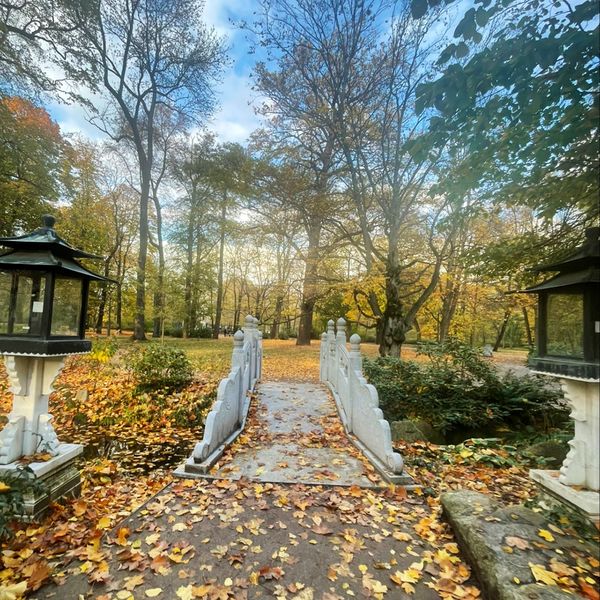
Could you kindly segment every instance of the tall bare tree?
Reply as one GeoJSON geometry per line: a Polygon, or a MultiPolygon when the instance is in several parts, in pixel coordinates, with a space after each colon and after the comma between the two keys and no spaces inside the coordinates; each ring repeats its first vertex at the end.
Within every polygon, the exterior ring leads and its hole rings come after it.
{"type": "Polygon", "coordinates": [[[138,164],[140,189],[139,242],[134,339],[145,339],[145,311],[146,269],[149,235],[149,201],[158,191],[152,189],[152,175],[156,165],[157,116],[161,107],[197,120],[208,114],[214,105],[212,84],[224,65],[225,57],[223,42],[202,23],[203,3],[198,0],[95,0],[70,5],[68,16],[73,24],[74,32],[70,38],[65,66],[72,72],[77,72],[93,91],[108,99],[92,118],[92,122],[117,142],[126,141],[133,146],[138,164]]]}

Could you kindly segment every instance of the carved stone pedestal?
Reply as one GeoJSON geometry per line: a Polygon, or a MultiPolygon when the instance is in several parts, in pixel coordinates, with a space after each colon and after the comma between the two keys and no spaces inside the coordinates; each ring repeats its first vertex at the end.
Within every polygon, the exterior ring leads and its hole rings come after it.
{"type": "Polygon", "coordinates": [[[565,395],[571,407],[571,417],[574,421],[575,429],[574,438],[569,442],[570,450],[559,471],[531,470],[530,475],[544,493],[582,514],[596,523],[600,518],[600,388],[599,381],[576,378],[568,378],[563,376],[559,379],[565,395]]]}
{"type": "MultiPolygon", "coordinates": [[[[77,459],[82,454],[83,448],[80,444],[59,444],[56,456],[44,462],[33,462],[28,465],[33,472],[36,480],[41,486],[39,492],[29,491],[24,494],[24,511],[22,515],[15,515],[26,520],[38,520],[49,507],[51,502],[63,497],[78,497],[81,490],[81,481],[80,472],[77,466],[77,459]]],[[[20,465],[17,461],[7,465],[0,465],[0,478],[6,474],[14,473],[20,465]]]]}
{"type": "Polygon", "coordinates": [[[41,462],[32,462],[28,465],[43,490],[37,493],[29,492],[25,493],[24,517],[36,520],[48,507],[50,502],[66,495],[78,495],[81,487],[80,473],[75,464],[77,457],[84,451],[80,444],[60,444],[52,425],[52,417],[48,412],[48,398],[53,388],[53,384],[64,364],[65,356],[9,355],[4,357],[6,367],[13,394],[13,404],[7,423],[0,433],[0,479],[3,474],[15,473],[20,466],[19,459],[39,453],[49,454],[51,459],[41,462]]]}

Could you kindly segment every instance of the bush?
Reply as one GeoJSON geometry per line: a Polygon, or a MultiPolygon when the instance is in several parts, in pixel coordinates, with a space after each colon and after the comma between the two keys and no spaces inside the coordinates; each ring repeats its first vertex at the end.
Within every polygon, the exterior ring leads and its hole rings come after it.
{"type": "Polygon", "coordinates": [[[193,374],[192,366],[184,351],[159,344],[151,343],[133,358],[132,367],[137,383],[136,392],[174,391],[182,388],[191,382],[193,374]]]}
{"type": "Polygon", "coordinates": [[[118,350],[117,340],[113,337],[109,338],[96,338],[92,344],[92,350],[87,356],[88,360],[95,361],[99,363],[108,363],[118,350]]]}
{"type": "Polygon", "coordinates": [[[196,327],[192,333],[191,337],[197,338],[208,339],[212,338],[213,334],[213,328],[209,326],[199,325],[201,326],[196,327]]]}
{"type": "Polygon", "coordinates": [[[476,350],[452,338],[443,344],[431,343],[419,344],[418,353],[429,357],[429,364],[419,364],[389,357],[365,360],[365,374],[378,391],[382,410],[388,420],[420,419],[445,433],[460,429],[482,430],[502,425],[514,428],[532,427],[546,431],[550,428],[562,425],[568,420],[568,411],[561,401],[561,395],[536,376],[516,376],[510,373],[500,377],[492,365],[485,361],[476,350]]]}
{"type": "Polygon", "coordinates": [[[39,492],[44,490],[41,483],[36,479],[30,467],[17,467],[14,473],[5,473],[0,480],[0,541],[13,536],[13,531],[10,527],[10,523],[15,519],[24,515],[25,506],[24,502],[26,494],[39,492]]]}

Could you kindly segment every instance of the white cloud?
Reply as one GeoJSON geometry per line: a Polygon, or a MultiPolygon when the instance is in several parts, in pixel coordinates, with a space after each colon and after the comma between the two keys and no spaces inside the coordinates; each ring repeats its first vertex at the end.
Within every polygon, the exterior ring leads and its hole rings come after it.
{"type": "Polygon", "coordinates": [[[251,132],[261,125],[261,117],[255,114],[254,108],[257,95],[251,88],[251,81],[248,74],[237,74],[231,71],[226,77],[220,89],[220,107],[207,125],[208,129],[214,132],[221,141],[227,141],[243,143],[247,140],[251,132]]]}

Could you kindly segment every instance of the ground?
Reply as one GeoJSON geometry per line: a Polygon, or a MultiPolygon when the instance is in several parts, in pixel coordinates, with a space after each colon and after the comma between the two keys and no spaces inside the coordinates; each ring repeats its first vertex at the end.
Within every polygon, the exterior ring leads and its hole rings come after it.
{"type": "MultiPolygon", "coordinates": [[[[171,471],[189,452],[202,433],[201,418],[209,408],[217,382],[228,370],[232,340],[177,340],[172,343],[186,350],[198,372],[194,384],[174,397],[138,398],[134,406],[131,401],[134,383],[116,354],[115,359],[75,357],[57,381],[57,392],[50,398],[50,411],[56,415],[60,440],[85,442],[88,449],[83,466],[84,488],[80,499],[59,503],[41,524],[14,525],[14,536],[4,544],[0,594],[10,586],[25,586],[31,598],[76,598],[83,591],[99,598],[206,598],[279,597],[283,598],[394,597],[415,593],[416,598],[476,598],[480,592],[441,512],[441,492],[464,488],[482,492],[507,504],[528,501],[535,495],[524,464],[513,450],[470,442],[456,447],[439,447],[424,443],[397,445],[418,485],[414,492],[390,488],[376,490],[319,486],[291,486],[222,479],[201,482],[174,480],[171,471]],[[320,566],[307,570],[307,563],[320,566]]],[[[299,349],[291,342],[266,340],[263,381],[315,381],[318,375],[318,345],[299,349]]],[[[565,576],[554,585],[583,594],[597,580],[598,563],[578,564],[580,578],[565,576]]],[[[564,535],[572,531],[572,523],[564,519],[557,527],[564,535]]],[[[4,412],[9,409],[9,396],[0,383],[4,412]]],[[[363,352],[374,355],[377,349],[365,343],[363,352]]],[[[257,429],[256,410],[247,431],[257,429]]],[[[525,355],[510,355],[508,364],[525,355]]]]}

